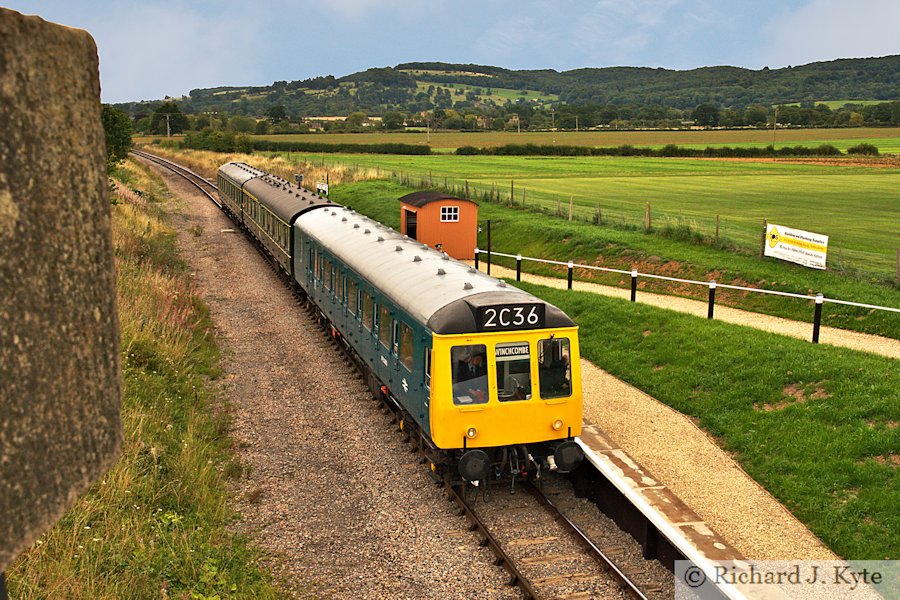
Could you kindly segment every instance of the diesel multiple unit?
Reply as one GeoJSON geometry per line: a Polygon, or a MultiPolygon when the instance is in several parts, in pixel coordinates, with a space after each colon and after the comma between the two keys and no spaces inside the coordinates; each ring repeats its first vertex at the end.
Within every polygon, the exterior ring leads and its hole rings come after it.
{"type": "Polygon", "coordinates": [[[581,460],[581,449],[571,440],[581,432],[582,406],[577,327],[562,311],[530,294],[514,288],[357,213],[274,176],[241,163],[227,163],[218,172],[219,193],[224,207],[315,306],[317,313],[363,368],[372,391],[385,395],[401,415],[401,426],[417,436],[436,468],[455,467],[468,481],[482,481],[510,474],[516,476],[547,466],[551,459],[561,471],[572,470],[581,460]]]}

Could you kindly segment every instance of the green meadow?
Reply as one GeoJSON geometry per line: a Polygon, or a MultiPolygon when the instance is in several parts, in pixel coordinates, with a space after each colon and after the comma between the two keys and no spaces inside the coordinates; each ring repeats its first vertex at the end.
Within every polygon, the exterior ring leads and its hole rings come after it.
{"type": "MultiPolygon", "coordinates": [[[[405,174],[415,186],[424,176],[426,187],[456,186],[459,191],[468,180],[471,195],[477,199],[492,191],[508,204],[512,186],[514,205],[553,214],[567,218],[571,198],[574,218],[593,222],[600,210],[604,225],[643,228],[647,203],[650,207],[652,228],[682,228],[713,238],[719,216],[719,237],[748,253],[758,251],[763,221],[829,235],[829,268],[841,271],[861,271],[892,279],[896,271],[896,253],[900,243],[900,168],[878,168],[849,164],[844,165],[667,158],[442,156],[308,155],[291,154],[291,158],[318,163],[347,165],[405,174]]],[[[508,252],[516,252],[517,248],[503,248],[508,252]]]]}

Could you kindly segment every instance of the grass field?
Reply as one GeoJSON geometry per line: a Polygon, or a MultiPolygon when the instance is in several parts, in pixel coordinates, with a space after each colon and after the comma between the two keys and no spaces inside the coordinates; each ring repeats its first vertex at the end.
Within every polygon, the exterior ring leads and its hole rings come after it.
{"type": "Polygon", "coordinates": [[[848,559],[900,559],[900,407],[897,398],[900,376],[894,360],[838,348],[812,345],[803,341],[615,299],[512,282],[565,310],[578,324],[583,357],[698,422],[758,482],[782,502],[835,552],[848,559]]]}
{"type": "MultiPolygon", "coordinates": [[[[494,132],[490,131],[460,132],[379,132],[350,134],[304,134],[253,136],[262,139],[325,143],[353,143],[366,144],[386,142],[429,145],[437,151],[450,152],[461,146],[494,147],[509,144],[567,145],[607,147],[625,145],[659,147],[669,144],[689,147],[724,146],[766,146],[773,143],[772,129],[749,129],[745,130],[721,130],[621,131],[609,130],[572,132],[494,132]]],[[[798,145],[816,146],[822,144],[832,144],[845,152],[848,147],[864,142],[874,144],[883,153],[900,153],[900,128],[842,128],[838,129],[778,129],[775,133],[775,146],[798,145]]]]}
{"type": "Polygon", "coordinates": [[[559,201],[562,213],[567,216],[569,197],[573,198],[575,215],[591,220],[600,206],[606,224],[642,226],[647,202],[651,205],[651,225],[687,226],[713,237],[716,215],[720,215],[720,235],[749,251],[758,250],[763,219],[774,223],[829,235],[829,267],[855,269],[891,276],[896,273],[896,252],[900,244],[900,169],[841,165],[688,159],[545,157],[314,155],[291,155],[317,163],[378,167],[420,177],[430,174],[434,185],[469,183],[473,197],[495,186],[503,199],[509,200],[510,182],[514,181],[515,203],[521,207],[523,191],[526,205],[555,212],[559,201]]]}

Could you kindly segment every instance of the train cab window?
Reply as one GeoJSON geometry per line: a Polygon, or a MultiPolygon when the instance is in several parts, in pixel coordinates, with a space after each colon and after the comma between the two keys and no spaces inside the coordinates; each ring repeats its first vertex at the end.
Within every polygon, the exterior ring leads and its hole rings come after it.
{"type": "Polygon", "coordinates": [[[497,376],[498,398],[500,402],[532,399],[531,372],[531,351],[529,342],[498,343],[495,348],[495,355],[497,376]]]}
{"type": "Polygon", "coordinates": [[[540,389],[540,396],[544,399],[567,397],[572,395],[571,373],[570,344],[568,338],[551,338],[538,341],[538,354],[540,389]]]}
{"type": "Polygon", "coordinates": [[[392,323],[389,309],[383,305],[380,307],[378,324],[379,328],[379,339],[382,345],[386,348],[391,348],[392,323]]]}
{"type": "Polygon", "coordinates": [[[452,376],[453,402],[457,405],[483,404],[488,402],[487,351],[486,346],[481,344],[455,346],[451,348],[452,376]]]}
{"type": "Polygon", "coordinates": [[[373,323],[373,299],[367,292],[363,292],[362,296],[363,300],[362,307],[362,315],[363,325],[367,330],[372,331],[373,323]]]}
{"type": "Polygon", "coordinates": [[[358,306],[357,288],[356,283],[352,279],[348,279],[347,287],[348,295],[348,306],[350,314],[356,315],[358,306]]]}
{"type": "Polygon", "coordinates": [[[400,361],[408,371],[412,372],[413,366],[413,336],[412,329],[405,323],[399,322],[399,337],[397,353],[400,361]]]}

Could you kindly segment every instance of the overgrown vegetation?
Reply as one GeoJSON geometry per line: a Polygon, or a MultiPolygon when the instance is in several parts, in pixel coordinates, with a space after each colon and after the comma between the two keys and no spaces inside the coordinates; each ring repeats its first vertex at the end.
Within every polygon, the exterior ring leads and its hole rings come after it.
{"type": "Polygon", "coordinates": [[[226,504],[227,480],[239,476],[242,467],[230,448],[228,405],[210,382],[219,376],[219,357],[208,312],[192,288],[187,269],[176,252],[174,232],[165,224],[159,203],[169,198],[162,182],[129,162],[116,170],[116,202],[112,207],[124,384],[122,415],[125,442],[120,460],[62,519],[17,560],[8,574],[11,598],[189,598],[193,599],[282,597],[269,576],[258,564],[262,554],[228,528],[237,516],[226,504]]]}
{"type": "Polygon", "coordinates": [[[128,114],[105,103],[101,108],[101,120],[105,136],[107,159],[107,172],[112,172],[118,164],[126,159],[132,146],[132,139],[133,127],[132,122],[128,114]]]}
{"type": "Polygon", "coordinates": [[[511,282],[560,307],[578,323],[582,356],[682,413],[695,418],[752,477],[781,501],[834,551],[845,558],[878,560],[900,558],[900,439],[900,405],[897,401],[900,377],[895,360],[829,346],[816,346],[804,341],[584,292],[573,292],[511,282]]]}

